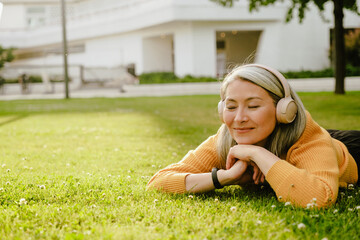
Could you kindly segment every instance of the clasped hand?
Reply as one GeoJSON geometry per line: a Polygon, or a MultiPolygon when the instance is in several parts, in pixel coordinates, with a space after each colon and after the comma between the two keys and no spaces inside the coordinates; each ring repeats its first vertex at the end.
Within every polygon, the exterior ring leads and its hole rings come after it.
{"type": "Polygon", "coordinates": [[[258,184],[265,181],[265,177],[259,167],[255,162],[255,157],[256,151],[259,151],[259,147],[252,145],[234,145],[230,150],[227,157],[226,166],[229,175],[228,176],[232,181],[232,185],[242,185],[253,182],[253,183],[258,184]]]}

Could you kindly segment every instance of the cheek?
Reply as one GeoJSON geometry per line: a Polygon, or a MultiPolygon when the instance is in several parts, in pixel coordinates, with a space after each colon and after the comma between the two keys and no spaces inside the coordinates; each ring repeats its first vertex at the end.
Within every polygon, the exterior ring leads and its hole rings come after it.
{"type": "Polygon", "coordinates": [[[223,117],[224,123],[228,126],[230,126],[232,123],[234,118],[233,114],[226,111],[223,112],[223,117]]]}
{"type": "Polygon", "coordinates": [[[275,107],[273,110],[269,110],[265,113],[259,118],[261,122],[260,125],[264,126],[264,128],[265,128],[272,132],[276,125],[276,120],[275,107]]]}

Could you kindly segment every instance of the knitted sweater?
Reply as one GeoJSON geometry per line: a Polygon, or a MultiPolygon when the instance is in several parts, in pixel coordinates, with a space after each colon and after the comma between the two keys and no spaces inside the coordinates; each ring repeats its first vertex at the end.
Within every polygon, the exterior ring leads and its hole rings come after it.
{"type": "MultiPolygon", "coordinates": [[[[297,206],[305,207],[315,201],[318,207],[329,206],[335,202],[338,194],[339,187],[345,187],[351,183],[356,183],[358,178],[357,167],[355,161],[343,143],[333,138],[311,118],[308,112],[306,127],[302,135],[299,139],[289,150],[285,160],[277,161],[270,169],[266,177],[267,181],[275,192],[279,200],[284,202],[288,201],[297,206]]],[[[222,168],[226,168],[219,158],[216,149],[216,145],[218,134],[210,137],[194,150],[188,152],[186,156],[179,162],[171,165],[157,172],[150,180],[147,187],[173,193],[186,193],[185,180],[187,175],[192,174],[210,172],[213,167],[222,168]]]]}

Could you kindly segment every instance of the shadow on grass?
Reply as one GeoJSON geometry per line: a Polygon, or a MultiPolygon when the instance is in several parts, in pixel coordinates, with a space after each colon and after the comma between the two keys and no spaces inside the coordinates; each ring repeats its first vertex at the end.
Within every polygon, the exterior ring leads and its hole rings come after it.
{"type": "Polygon", "coordinates": [[[5,121],[0,121],[0,127],[4,126],[4,125],[12,123],[25,118],[29,116],[30,115],[25,114],[23,115],[19,115],[12,117],[9,119],[3,120],[5,121]]]}

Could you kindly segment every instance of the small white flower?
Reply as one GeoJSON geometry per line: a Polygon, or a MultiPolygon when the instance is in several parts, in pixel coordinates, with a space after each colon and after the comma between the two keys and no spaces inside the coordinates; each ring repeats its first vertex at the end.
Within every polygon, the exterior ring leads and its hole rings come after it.
{"type": "Polygon", "coordinates": [[[335,209],[333,212],[334,214],[338,212],[338,209],[335,209]]]}
{"type": "Polygon", "coordinates": [[[302,229],[306,228],[306,225],[302,223],[300,223],[297,225],[298,229],[302,229]]]}
{"type": "Polygon", "coordinates": [[[291,230],[287,228],[286,229],[285,227],[284,232],[291,232],[291,230]]]}
{"type": "Polygon", "coordinates": [[[9,182],[4,183],[7,185],[11,185],[11,183],[9,182]]]}
{"type": "Polygon", "coordinates": [[[276,205],[272,205],[271,208],[276,208],[276,205]]]}
{"type": "Polygon", "coordinates": [[[22,198],[21,198],[19,202],[20,205],[26,205],[27,203],[26,199],[22,198]]]}
{"type": "Polygon", "coordinates": [[[219,202],[219,200],[220,199],[216,198],[215,197],[214,202],[219,202]]]}
{"type": "Polygon", "coordinates": [[[106,195],[106,193],[103,193],[102,196],[105,197],[106,195]]]}
{"type": "Polygon", "coordinates": [[[352,208],[348,208],[348,211],[352,211],[351,212],[355,210],[352,208]]]}
{"type": "Polygon", "coordinates": [[[352,184],[348,184],[348,189],[350,190],[354,190],[354,185],[352,184]]]}
{"type": "Polygon", "coordinates": [[[4,191],[4,189],[2,188],[0,188],[0,192],[4,191]]]}
{"type": "Polygon", "coordinates": [[[317,200],[316,198],[313,198],[312,201],[313,202],[315,203],[317,200]]]}
{"type": "Polygon", "coordinates": [[[360,206],[356,206],[355,208],[356,210],[360,210],[360,206]]]}
{"type": "Polygon", "coordinates": [[[7,168],[6,172],[10,172],[12,170],[8,169],[7,168]]]}
{"type": "Polygon", "coordinates": [[[2,164],[1,167],[4,168],[6,167],[6,164],[2,164]]]}
{"type": "Polygon", "coordinates": [[[158,201],[158,199],[154,199],[153,203],[154,201],[155,205],[158,201]]]}
{"type": "Polygon", "coordinates": [[[259,225],[263,224],[262,223],[261,219],[260,221],[259,219],[256,224],[259,225]]]}
{"type": "Polygon", "coordinates": [[[348,195],[348,199],[350,199],[354,197],[350,195],[349,197],[348,195]]]}
{"type": "Polygon", "coordinates": [[[324,238],[320,240],[328,240],[328,238],[324,237],[324,238]]]}
{"type": "Polygon", "coordinates": [[[287,206],[291,206],[291,203],[289,202],[285,202],[285,204],[283,205],[287,206]]]}
{"type": "Polygon", "coordinates": [[[191,195],[187,196],[191,199],[193,199],[193,195],[191,195]]]}
{"type": "Polygon", "coordinates": [[[46,188],[45,185],[40,185],[39,188],[41,189],[45,189],[46,188]]]}
{"type": "Polygon", "coordinates": [[[120,196],[116,199],[121,200],[124,198],[121,196],[120,196]]]}
{"type": "Polygon", "coordinates": [[[233,212],[235,212],[237,209],[237,207],[234,206],[229,209],[233,212]]]}

